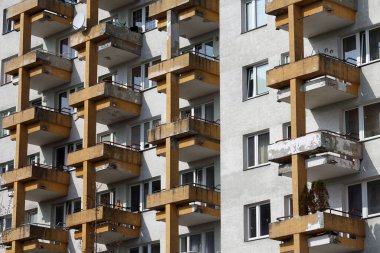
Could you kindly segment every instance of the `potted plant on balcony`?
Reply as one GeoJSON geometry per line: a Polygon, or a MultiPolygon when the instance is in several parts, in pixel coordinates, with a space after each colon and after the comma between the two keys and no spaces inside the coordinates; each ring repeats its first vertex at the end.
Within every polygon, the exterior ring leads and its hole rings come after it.
{"type": "Polygon", "coordinates": [[[324,182],[320,180],[312,182],[310,189],[309,189],[306,184],[301,195],[300,202],[300,207],[301,213],[307,214],[308,213],[316,213],[317,211],[322,212],[329,208],[329,195],[326,186],[324,182]]]}

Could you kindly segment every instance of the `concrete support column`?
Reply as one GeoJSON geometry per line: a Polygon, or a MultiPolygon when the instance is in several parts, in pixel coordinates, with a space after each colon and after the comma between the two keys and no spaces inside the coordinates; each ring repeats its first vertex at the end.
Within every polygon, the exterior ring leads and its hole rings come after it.
{"type": "Polygon", "coordinates": [[[299,6],[293,4],[288,7],[289,27],[289,50],[290,62],[295,62],[304,58],[304,47],[303,24],[303,19],[302,8],[299,6]]]}
{"type": "Polygon", "coordinates": [[[172,10],[168,10],[170,11],[167,11],[167,59],[170,59],[179,55],[179,20],[178,13],[172,10]]]}

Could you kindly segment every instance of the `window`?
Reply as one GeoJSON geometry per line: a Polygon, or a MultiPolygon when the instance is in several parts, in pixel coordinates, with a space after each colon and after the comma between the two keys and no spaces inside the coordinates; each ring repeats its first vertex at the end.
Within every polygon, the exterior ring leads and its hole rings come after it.
{"type": "Polygon", "coordinates": [[[285,196],[284,199],[285,216],[288,217],[292,217],[293,215],[293,199],[292,195],[288,196],[285,196]]]}
{"type": "Polygon", "coordinates": [[[131,253],[160,253],[160,243],[153,243],[155,244],[150,244],[138,247],[130,248],[128,252],[131,253]]]}
{"type": "Polygon", "coordinates": [[[66,38],[62,39],[59,42],[59,54],[64,57],[71,59],[76,58],[77,56],[77,52],[72,47],[71,49],[69,37],[66,38]]]}
{"type": "Polygon", "coordinates": [[[149,68],[150,67],[161,62],[161,60],[160,59],[149,62],[148,62],[140,66],[134,67],[132,70],[132,85],[133,83],[135,89],[138,90],[144,90],[158,86],[157,85],[157,83],[148,79],[149,70],[148,72],[149,68]]]}
{"type": "Polygon", "coordinates": [[[105,191],[107,192],[97,193],[97,198],[98,205],[111,206],[113,206],[115,202],[114,199],[114,195],[115,195],[114,191],[105,191]]]}
{"type": "Polygon", "coordinates": [[[54,206],[54,225],[57,226],[64,226],[66,220],[66,216],[73,213],[80,212],[81,210],[81,199],[75,199],[77,200],[73,200],[62,203],[54,206]]]}
{"type": "Polygon", "coordinates": [[[4,70],[5,63],[13,58],[17,57],[17,54],[16,56],[12,56],[6,59],[3,59],[2,62],[2,83],[0,84],[4,85],[8,84],[13,83],[15,84],[18,80],[18,76],[17,74],[15,75],[6,74],[4,70]]]}
{"type": "Polygon", "coordinates": [[[131,145],[142,150],[150,148],[154,146],[150,144],[148,142],[148,130],[157,126],[160,124],[160,119],[153,119],[155,120],[148,121],[138,125],[132,127],[131,130],[131,145]]]}
{"type": "Polygon", "coordinates": [[[115,73],[110,73],[99,77],[98,80],[99,84],[101,82],[110,82],[108,83],[116,82],[117,80],[117,72],[113,72],[115,73]]]}
{"type": "Polygon", "coordinates": [[[69,95],[79,91],[83,89],[83,84],[79,84],[67,90],[59,92],[57,95],[57,99],[58,103],[57,106],[61,112],[74,113],[75,111],[75,109],[73,107],[69,106],[68,99],[69,95]]]}
{"type": "Polygon", "coordinates": [[[55,166],[58,167],[62,167],[66,166],[66,161],[68,153],[74,152],[78,150],[82,149],[82,145],[83,141],[81,140],[74,143],[69,144],[65,146],[59,147],[55,149],[55,166]]]}
{"type": "Polygon", "coordinates": [[[207,58],[214,58],[214,45],[213,41],[208,41],[210,42],[207,42],[195,45],[195,47],[194,48],[196,53],[202,55],[200,56],[205,56],[207,58]]]}
{"type": "Polygon", "coordinates": [[[147,195],[157,192],[161,191],[161,180],[159,179],[156,179],[149,181],[130,186],[130,206],[132,211],[134,212],[146,210],[146,199],[147,195]]]}
{"type": "Polygon", "coordinates": [[[14,22],[6,17],[8,16],[7,9],[4,9],[3,12],[3,35],[12,31],[13,31],[14,22]]]}
{"type": "Polygon", "coordinates": [[[245,31],[249,31],[262,26],[266,25],[267,19],[266,21],[267,17],[265,11],[265,0],[243,0],[245,5],[244,12],[245,21],[244,24],[244,29],[245,31]]]}
{"type": "Polygon", "coordinates": [[[196,253],[200,252],[209,253],[214,253],[215,251],[214,231],[210,231],[198,234],[193,234],[185,236],[181,236],[180,239],[180,252],[183,253],[192,252],[196,253]]]}
{"type": "Polygon", "coordinates": [[[141,32],[146,32],[155,29],[157,26],[157,22],[149,17],[149,6],[146,6],[142,8],[134,11],[133,10],[132,18],[133,16],[132,24],[133,22],[133,26],[139,27],[141,32]]]}
{"type": "Polygon", "coordinates": [[[0,232],[1,232],[11,229],[12,223],[12,217],[11,215],[7,215],[7,216],[0,217],[0,232]]]}
{"type": "Polygon", "coordinates": [[[265,65],[261,65],[248,68],[246,72],[247,74],[247,82],[245,90],[246,95],[245,96],[246,99],[268,93],[269,91],[266,84],[266,72],[268,69],[268,64],[263,64],[265,65]]]}
{"type": "Polygon", "coordinates": [[[380,27],[366,30],[360,32],[356,34],[342,39],[343,56],[346,61],[359,65],[375,61],[380,60],[380,27]]]}
{"type": "Polygon", "coordinates": [[[6,130],[2,128],[2,122],[3,118],[4,118],[10,115],[15,112],[16,112],[16,108],[13,108],[0,112],[0,138],[2,138],[8,136],[9,136],[10,133],[9,130],[6,130]]]}
{"type": "Polygon", "coordinates": [[[29,165],[40,164],[40,154],[38,153],[30,155],[27,157],[28,163],[29,165]]]}
{"type": "Polygon", "coordinates": [[[246,137],[247,149],[247,167],[249,168],[257,166],[263,164],[268,163],[268,157],[267,150],[269,143],[269,133],[263,133],[261,134],[254,135],[246,137]]]}
{"type": "Polygon", "coordinates": [[[246,239],[249,240],[261,238],[265,237],[269,235],[269,224],[271,221],[270,207],[270,203],[264,203],[266,204],[255,205],[246,207],[246,239]]]}
{"type": "Polygon", "coordinates": [[[210,121],[215,121],[214,109],[214,105],[213,101],[208,103],[197,106],[188,108],[182,108],[180,112],[181,118],[185,118],[191,116],[198,118],[203,119],[210,121]]]}
{"type": "Polygon", "coordinates": [[[209,166],[211,167],[207,167],[199,169],[183,172],[181,175],[181,185],[192,184],[196,184],[204,186],[211,188],[215,188],[215,183],[214,166],[209,166]]]}
{"type": "Polygon", "coordinates": [[[281,65],[287,64],[290,63],[290,56],[288,51],[287,53],[285,53],[281,54],[281,65]]]}
{"type": "Polygon", "coordinates": [[[14,161],[12,161],[14,160],[10,161],[0,164],[0,173],[4,173],[10,171],[12,171],[14,168],[14,161]]]}
{"type": "Polygon", "coordinates": [[[26,219],[25,219],[27,224],[36,224],[37,222],[37,216],[38,212],[37,209],[32,209],[34,210],[30,210],[26,211],[26,219]]]}
{"type": "Polygon", "coordinates": [[[364,140],[370,138],[380,135],[380,103],[374,103],[357,108],[345,111],[345,130],[346,134],[355,138],[359,138],[360,140],[364,140]]]}
{"type": "Polygon", "coordinates": [[[380,179],[364,182],[353,185],[348,186],[348,211],[351,215],[362,216],[365,218],[371,217],[380,214],[380,179]]]}
{"type": "Polygon", "coordinates": [[[283,135],[284,139],[291,139],[291,124],[290,122],[288,123],[283,124],[283,135]]]}
{"type": "Polygon", "coordinates": [[[115,134],[113,133],[103,133],[98,135],[98,142],[102,143],[105,142],[109,142],[113,143],[115,140],[115,134]]]}

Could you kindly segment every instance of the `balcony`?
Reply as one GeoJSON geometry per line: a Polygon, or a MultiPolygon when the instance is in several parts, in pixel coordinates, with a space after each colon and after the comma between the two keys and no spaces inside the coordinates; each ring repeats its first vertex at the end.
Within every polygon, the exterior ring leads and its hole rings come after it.
{"type": "Polygon", "coordinates": [[[288,30],[289,21],[288,12],[288,5],[295,4],[301,6],[303,14],[304,34],[305,38],[310,38],[314,36],[336,30],[354,24],[356,19],[356,1],[352,0],[278,0],[273,0],[271,1],[267,1],[266,10],[267,14],[276,16],[276,20],[275,24],[278,29],[288,30]]]}
{"type": "Polygon", "coordinates": [[[30,89],[40,92],[57,87],[71,80],[72,66],[73,66],[72,61],[63,57],[55,55],[51,53],[45,51],[39,50],[35,50],[37,51],[32,51],[24,55],[13,58],[5,62],[4,67],[4,73],[11,75],[18,75],[19,68],[25,68],[28,70],[30,78],[30,89]]]}
{"type": "Polygon", "coordinates": [[[60,253],[67,252],[67,247],[69,236],[69,232],[62,229],[58,229],[54,228],[46,227],[42,225],[31,225],[24,225],[20,227],[2,232],[1,240],[1,244],[8,247],[7,252],[12,252],[11,249],[12,241],[18,241],[22,242],[22,246],[23,252],[34,253],[60,253]]]}
{"type": "Polygon", "coordinates": [[[95,100],[97,112],[97,122],[108,125],[138,116],[140,114],[141,106],[141,93],[132,87],[120,84],[108,82],[103,82],[69,95],[69,105],[72,107],[77,108],[77,117],[84,117],[84,101],[89,100],[95,100]]]}
{"type": "Polygon", "coordinates": [[[57,198],[66,196],[67,195],[70,182],[70,177],[69,173],[59,169],[50,167],[45,165],[37,164],[29,165],[29,166],[14,170],[1,174],[1,183],[3,187],[13,188],[13,183],[17,182],[21,182],[24,184],[26,196],[25,197],[26,200],[40,202],[57,198]]]}
{"type": "Polygon", "coordinates": [[[149,79],[158,82],[157,90],[161,93],[166,93],[166,73],[172,73],[177,74],[180,87],[180,98],[189,100],[195,98],[218,92],[220,87],[220,81],[219,62],[216,61],[201,55],[197,55],[192,53],[186,53],[186,54],[164,61],[149,68],[149,79]]]}
{"type": "Polygon", "coordinates": [[[70,36],[70,46],[79,52],[79,58],[84,59],[85,55],[85,45],[87,41],[92,41],[98,43],[98,65],[109,68],[134,59],[141,55],[142,41],[142,34],[132,31],[127,28],[119,26],[109,22],[104,22],[88,29],[74,34],[70,36]]]}
{"type": "MultiPolygon", "coordinates": [[[[308,182],[313,182],[319,180],[325,180],[344,176],[352,174],[359,173],[360,169],[360,161],[356,159],[354,160],[350,159],[346,159],[341,157],[328,154],[319,154],[313,157],[306,160],[306,166],[308,178],[308,182]]],[[[291,164],[285,164],[279,166],[279,175],[281,176],[292,177],[292,171],[291,164]]]]}
{"type": "Polygon", "coordinates": [[[74,5],[66,4],[61,1],[55,0],[24,0],[19,3],[12,6],[7,9],[7,15],[9,19],[14,21],[14,29],[19,32],[20,26],[20,16],[22,13],[26,13],[30,15],[32,24],[31,34],[37,37],[45,38],[71,28],[71,24],[73,20],[74,14],[74,5]]]}
{"type": "MultiPolygon", "coordinates": [[[[135,0],[99,0],[99,8],[106,11],[111,11],[124,6],[131,4],[135,2],[135,0]]],[[[80,0],[77,2],[86,3],[86,0],[80,0]]]]}
{"type": "Polygon", "coordinates": [[[83,169],[82,165],[85,160],[91,162],[95,165],[96,171],[96,181],[101,183],[108,184],[124,180],[130,178],[140,176],[141,157],[141,153],[137,150],[130,147],[118,144],[105,142],[106,143],[101,143],[89,148],[81,150],[68,154],[67,165],[76,168],[76,177],[83,177],[83,169]]]}
{"type": "Polygon", "coordinates": [[[216,123],[196,118],[191,117],[183,119],[174,122],[161,125],[153,129],[150,129],[148,133],[148,141],[150,144],[157,145],[157,156],[166,156],[166,148],[165,144],[166,138],[171,137],[177,139],[178,145],[180,150],[179,159],[184,162],[190,162],[218,155],[220,152],[220,126],[216,123]]]}
{"type": "Polygon", "coordinates": [[[97,243],[104,244],[108,244],[122,241],[130,239],[135,239],[140,237],[141,217],[141,213],[134,213],[120,209],[102,206],[97,208],[83,211],[66,216],[66,226],[70,228],[77,229],[74,236],[78,240],[82,239],[81,224],[95,222],[96,226],[97,243]]]}
{"type": "Polygon", "coordinates": [[[309,133],[304,136],[295,139],[279,141],[268,146],[268,160],[277,163],[286,164],[291,162],[291,156],[296,154],[305,156],[311,158],[319,154],[326,153],[333,153],[337,156],[344,157],[349,160],[362,160],[362,144],[356,141],[348,139],[347,137],[336,133],[321,130],[315,132],[309,133]]]}
{"type": "Polygon", "coordinates": [[[17,112],[3,119],[3,128],[10,131],[10,138],[15,141],[16,137],[16,128],[18,124],[22,124],[27,126],[28,134],[28,142],[31,144],[41,146],[60,140],[64,139],[69,137],[72,125],[72,118],[71,114],[64,113],[51,108],[39,106],[40,107],[33,107],[25,110],[21,112],[17,112]]]}
{"type": "MultiPolygon", "coordinates": [[[[305,82],[302,87],[302,90],[305,94],[305,107],[308,109],[313,109],[329,105],[340,102],[357,97],[358,93],[358,86],[353,86],[349,84],[339,80],[328,77],[323,77],[309,81],[305,82]]],[[[290,104],[290,89],[288,88],[278,90],[277,98],[278,96],[278,102],[284,102],[290,104]]]]}
{"type": "Polygon", "coordinates": [[[152,19],[158,20],[158,30],[165,30],[167,21],[166,14],[168,10],[173,10],[177,12],[179,17],[179,27],[180,35],[189,39],[197,36],[203,34],[210,32],[219,28],[219,0],[212,1],[204,0],[159,0],[149,5],[149,14],[152,19]]]}
{"type": "Polygon", "coordinates": [[[317,212],[317,213],[304,216],[296,217],[290,219],[277,222],[270,224],[270,230],[269,235],[271,239],[284,242],[280,246],[280,252],[293,252],[293,242],[292,240],[293,234],[304,234],[309,236],[308,245],[310,253],[317,253],[321,252],[328,253],[345,253],[362,251],[364,249],[365,227],[365,221],[355,218],[345,217],[330,213],[322,212],[317,212]]]}
{"type": "MultiPolygon", "coordinates": [[[[346,92],[354,96],[357,96],[360,82],[360,69],[353,65],[328,55],[318,54],[290,64],[282,65],[268,71],[267,72],[267,85],[269,88],[280,89],[288,88],[290,85],[290,80],[295,78],[300,79],[306,82],[314,79],[328,76],[346,83],[346,92]]],[[[329,89],[330,92],[333,89],[329,89]]]]}
{"type": "Polygon", "coordinates": [[[150,209],[159,211],[156,216],[156,220],[161,221],[165,221],[165,204],[176,204],[178,207],[179,221],[180,225],[187,226],[192,226],[219,220],[220,218],[220,192],[197,184],[193,184],[191,185],[184,185],[171,189],[152,194],[147,196],[147,208],[150,209]]]}

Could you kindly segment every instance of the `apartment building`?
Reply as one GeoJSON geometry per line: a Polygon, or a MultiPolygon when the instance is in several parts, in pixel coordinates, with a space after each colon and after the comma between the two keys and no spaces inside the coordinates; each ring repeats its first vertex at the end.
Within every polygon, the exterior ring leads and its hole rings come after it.
{"type": "Polygon", "coordinates": [[[0,179],[0,252],[87,252],[166,253],[313,252],[380,252],[378,227],[380,183],[377,149],[380,132],[379,70],[380,48],[380,3],[376,0],[180,0],[7,0],[0,3],[2,13],[0,111],[0,179]],[[329,193],[329,208],[318,211],[303,209],[304,188],[321,179],[329,193]]]}

